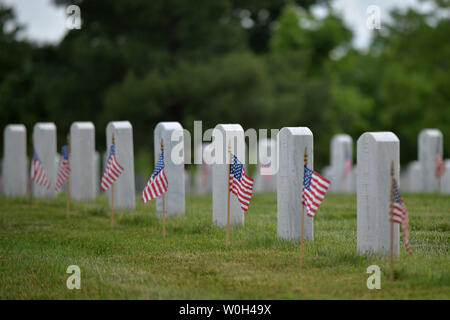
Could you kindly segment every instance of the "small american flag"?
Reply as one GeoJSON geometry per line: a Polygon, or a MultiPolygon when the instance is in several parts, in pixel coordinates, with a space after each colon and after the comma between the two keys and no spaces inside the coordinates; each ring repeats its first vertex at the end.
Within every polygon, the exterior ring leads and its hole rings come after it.
{"type": "Polygon", "coordinates": [[[410,252],[409,237],[409,219],[407,209],[405,204],[400,194],[399,189],[397,183],[394,178],[393,193],[395,194],[393,195],[394,201],[392,204],[392,222],[400,224],[402,229],[405,246],[407,251],[410,252]]]}
{"type": "Polygon", "coordinates": [[[32,180],[37,184],[41,185],[47,188],[47,189],[50,188],[50,182],[45,168],[41,162],[34,148],[33,149],[32,163],[31,172],[31,180],[32,180]]]}
{"type": "Polygon", "coordinates": [[[58,191],[61,187],[66,179],[69,177],[70,173],[70,168],[68,158],[68,148],[65,144],[62,148],[61,153],[61,157],[59,170],[57,175],[57,179],[55,187],[55,191],[58,191]]]}
{"type": "Polygon", "coordinates": [[[305,165],[304,168],[304,178],[303,182],[302,203],[305,206],[307,215],[310,217],[314,217],[315,214],[324,198],[327,191],[330,185],[330,181],[325,178],[321,176],[316,172],[310,169],[305,165]]]}
{"type": "Polygon", "coordinates": [[[436,155],[435,162],[435,176],[436,178],[440,178],[445,172],[445,166],[441,152],[436,155]]]}
{"type": "Polygon", "coordinates": [[[344,177],[342,178],[346,179],[350,173],[352,169],[353,161],[352,163],[352,158],[348,149],[346,149],[345,157],[344,170],[344,177]]]}
{"type": "Polygon", "coordinates": [[[161,153],[155,166],[155,168],[146,186],[143,191],[142,195],[142,199],[143,203],[158,197],[163,193],[167,192],[168,188],[168,183],[164,168],[164,152],[161,153]]]}
{"type": "Polygon", "coordinates": [[[231,192],[236,195],[237,199],[241,204],[241,209],[247,212],[252,195],[253,184],[253,180],[246,175],[244,167],[242,163],[238,160],[237,156],[231,154],[230,174],[229,179],[229,187],[231,192]]]}
{"type": "Polygon", "coordinates": [[[123,171],[124,169],[118,162],[116,158],[115,146],[113,143],[110,148],[110,152],[107,163],[106,168],[101,181],[101,190],[104,192],[111,187],[123,171]]]}

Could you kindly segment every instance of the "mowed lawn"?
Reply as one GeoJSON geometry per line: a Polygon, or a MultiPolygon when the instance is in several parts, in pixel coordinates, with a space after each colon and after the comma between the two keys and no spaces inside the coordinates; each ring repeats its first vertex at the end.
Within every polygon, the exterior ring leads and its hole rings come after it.
{"type": "Polygon", "coordinates": [[[356,195],[328,195],[315,218],[314,225],[315,242],[305,242],[304,267],[299,266],[300,243],[277,240],[276,194],[255,195],[245,219],[245,227],[231,230],[231,248],[225,249],[226,230],[212,225],[211,197],[187,197],[187,211],[185,217],[167,219],[167,237],[162,238],[162,223],[155,215],[154,201],[144,206],[137,198],[137,210],[116,212],[116,226],[111,229],[106,197],[99,197],[94,204],[73,203],[70,219],[65,217],[65,194],[60,194],[57,199],[36,201],[31,208],[26,198],[18,199],[0,198],[0,299],[450,299],[450,197],[434,195],[404,195],[410,213],[412,254],[407,255],[401,242],[401,257],[395,263],[396,282],[389,283],[389,260],[379,257],[365,257],[356,255],[356,195]],[[380,265],[381,273],[381,290],[369,290],[366,285],[368,275],[365,270],[372,264],[380,265]],[[69,265],[78,265],[81,270],[81,290],[69,290],[66,286],[67,275],[66,270],[69,265]]]}

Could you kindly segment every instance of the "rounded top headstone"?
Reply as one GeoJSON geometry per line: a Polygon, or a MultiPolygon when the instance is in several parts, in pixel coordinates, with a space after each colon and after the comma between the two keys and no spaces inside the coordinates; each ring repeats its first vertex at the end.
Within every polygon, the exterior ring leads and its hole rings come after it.
{"type": "Polygon", "coordinates": [[[333,142],[341,141],[346,142],[352,142],[352,137],[350,135],[346,134],[337,134],[333,136],[332,141],[333,142]]]}
{"type": "Polygon", "coordinates": [[[395,142],[395,141],[399,142],[399,140],[397,136],[392,132],[391,132],[385,131],[387,132],[367,132],[362,134],[358,140],[358,141],[364,137],[365,138],[369,138],[377,142],[383,142],[383,141],[387,142],[391,141],[395,142]]]}
{"type": "Polygon", "coordinates": [[[442,132],[438,129],[434,128],[428,128],[421,130],[419,134],[419,137],[423,135],[434,136],[442,136],[442,132]]]}
{"type": "Polygon", "coordinates": [[[81,122],[73,122],[71,126],[71,128],[84,129],[94,129],[94,124],[91,122],[87,122],[89,121],[84,122],[80,121],[81,122]]]}
{"type": "Polygon", "coordinates": [[[132,128],[132,124],[128,121],[110,121],[107,126],[113,126],[118,129],[125,129],[132,128]]]}
{"type": "Polygon", "coordinates": [[[279,135],[285,132],[289,132],[292,135],[313,135],[311,130],[307,127],[283,127],[280,131],[279,135]]]}
{"type": "Polygon", "coordinates": [[[178,122],[174,121],[169,121],[171,122],[160,122],[156,125],[155,129],[155,133],[158,130],[162,129],[163,130],[183,130],[183,129],[182,125],[178,122]]]}
{"type": "Polygon", "coordinates": [[[21,124],[9,124],[5,127],[4,132],[10,131],[17,132],[26,132],[26,128],[25,125],[21,124]]]}
{"type": "Polygon", "coordinates": [[[56,130],[56,126],[55,123],[51,122],[39,122],[34,125],[34,129],[39,128],[41,130],[56,130]]]}

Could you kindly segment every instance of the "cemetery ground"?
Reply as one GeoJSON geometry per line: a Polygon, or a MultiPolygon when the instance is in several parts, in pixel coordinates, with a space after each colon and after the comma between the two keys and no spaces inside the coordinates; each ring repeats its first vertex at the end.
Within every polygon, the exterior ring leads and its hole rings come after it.
{"type": "Polygon", "coordinates": [[[411,229],[410,233],[412,254],[407,254],[401,241],[401,257],[395,263],[395,282],[389,283],[389,260],[377,256],[365,257],[356,255],[356,195],[327,195],[314,220],[314,242],[305,242],[303,268],[299,266],[300,243],[277,240],[276,194],[254,195],[249,212],[245,215],[245,227],[231,230],[231,247],[225,248],[226,229],[213,226],[211,215],[211,196],[186,196],[186,216],[167,219],[167,235],[165,239],[161,235],[162,223],[155,215],[154,200],[144,206],[137,198],[137,209],[133,211],[115,211],[116,225],[111,230],[106,197],[98,197],[94,203],[72,203],[70,220],[65,217],[65,194],[60,194],[55,200],[38,200],[30,207],[26,198],[16,199],[0,198],[0,299],[450,299],[450,197],[434,195],[403,195],[409,210],[411,229]],[[81,270],[81,290],[69,290],[66,286],[67,275],[66,270],[69,265],[78,265],[81,270]],[[365,284],[369,276],[366,272],[367,267],[374,264],[381,267],[381,290],[369,290],[365,284]]]}

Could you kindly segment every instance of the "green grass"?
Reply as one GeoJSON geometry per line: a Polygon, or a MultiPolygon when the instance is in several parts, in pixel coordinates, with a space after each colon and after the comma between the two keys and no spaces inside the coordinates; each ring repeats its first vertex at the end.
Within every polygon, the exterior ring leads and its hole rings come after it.
{"type": "Polygon", "coordinates": [[[245,219],[245,227],[232,229],[230,249],[225,248],[226,229],[212,226],[211,197],[187,197],[187,212],[185,217],[167,219],[167,235],[165,239],[161,236],[162,224],[156,216],[153,202],[144,206],[138,201],[137,210],[116,212],[116,226],[111,230],[106,198],[100,197],[92,204],[73,203],[70,219],[65,218],[65,197],[62,193],[57,199],[36,201],[31,208],[25,199],[8,199],[0,196],[0,299],[450,299],[449,221],[450,213],[450,197],[431,195],[408,195],[404,197],[409,209],[411,227],[410,231],[412,254],[408,255],[402,245],[400,258],[395,261],[396,282],[389,282],[389,260],[377,256],[365,257],[356,255],[356,197],[352,195],[328,195],[314,221],[315,242],[305,242],[304,266],[299,268],[299,243],[278,240],[276,229],[276,194],[255,195],[245,219]],[[369,290],[366,286],[367,277],[366,268],[373,264],[379,265],[382,271],[381,290],[369,290]],[[78,265],[81,269],[81,290],[66,289],[67,269],[68,265],[78,265]]]}

